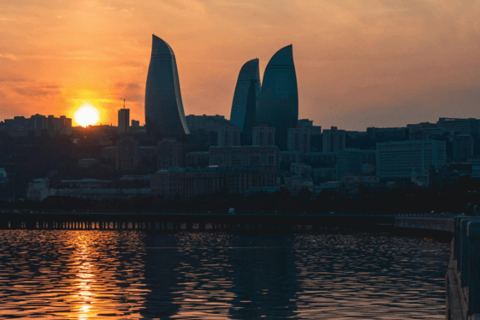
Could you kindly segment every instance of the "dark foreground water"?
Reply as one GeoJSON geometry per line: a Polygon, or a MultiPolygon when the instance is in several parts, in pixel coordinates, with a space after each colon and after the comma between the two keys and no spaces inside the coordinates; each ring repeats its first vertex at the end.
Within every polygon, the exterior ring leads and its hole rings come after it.
{"type": "Polygon", "coordinates": [[[0,231],[0,318],[97,319],[109,317],[123,319],[254,319],[258,318],[329,319],[443,319],[445,311],[444,275],[447,269],[449,245],[428,239],[397,237],[388,234],[322,235],[276,235],[205,233],[160,234],[131,231],[10,231],[0,231]]]}

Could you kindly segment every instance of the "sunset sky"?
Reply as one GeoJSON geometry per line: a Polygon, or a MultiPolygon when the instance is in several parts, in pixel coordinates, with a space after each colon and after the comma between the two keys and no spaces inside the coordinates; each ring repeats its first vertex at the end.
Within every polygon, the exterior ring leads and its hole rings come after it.
{"type": "Polygon", "coordinates": [[[71,116],[82,103],[88,102],[101,110],[101,123],[117,125],[117,111],[123,104],[124,97],[132,118],[144,122],[144,93],[151,46],[151,35],[155,34],[170,44],[176,55],[185,114],[222,114],[229,118],[235,85],[239,70],[247,60],[259,57],[261,77],[270,57],[280,48],[292,43],[299,88],[299,117],[310,119],[325,128],[332,126],[350,130],[364,130],[369,126],[398,126],[425,121],[436,122],[439,117],[480,117],[480,1],[368,0],[264,0],[224,1],[202,0],[137,1],[131,0],[109,1],[75,1],[1,0],[0,5],[0,120],[18,115],[29,116],[36,113],[71,116]]]}

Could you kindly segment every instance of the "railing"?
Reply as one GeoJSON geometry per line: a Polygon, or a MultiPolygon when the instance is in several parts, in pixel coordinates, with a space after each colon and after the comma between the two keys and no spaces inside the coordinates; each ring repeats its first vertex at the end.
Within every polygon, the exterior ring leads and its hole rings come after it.
{"type": "MultiPolygon", "coordinates": [[[[453,265],[450,266],[453,272],[454,279],[449,279],[450,282],[456,282],[460,310],[461,315],[461,319],[468,320],[480,319],[480,217],[464,216],[456,216],[454,219],[454,238],[452,244],[452,251],[453,265]]],[[[448,319],[454,319],[451,315],[447,310],[448,319]]],[[[448,294],[449,287],[447,282],[447,297],[452,296],[448,294]]]]}

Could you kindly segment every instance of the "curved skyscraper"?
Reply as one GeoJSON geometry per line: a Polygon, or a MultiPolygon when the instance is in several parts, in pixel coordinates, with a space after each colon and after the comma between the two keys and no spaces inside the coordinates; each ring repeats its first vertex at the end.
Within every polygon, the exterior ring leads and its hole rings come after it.
{"type": "Polygon", "coordinates": [[[189,134],[189,130],[187,125],[183,108],[176,62],[174,53],[172,49],[166,42],[154,35],[153,34],[151,58],[147,77],[145,97],[145,111],[147,131],[149,135],[156,137],[167,135],[174,136],[189,134]]]}
{"type": "Polygon", "coordinates": [[[292,45],[289,45],[276,52],[270,60],[265,70],[256,117],[256,125],[264,124],[275,129],[275,140],[277,145],[281,150],[285,150],[287,145],[287,129],[297,127],[298,115],[298,92],[296,74],[293,60],[292,45]]]}
{"type": "Polygon", "coordinates": [[[249,61],[244,64],[241,69],[238,78],[235,89],[232,106],[230,119],[230,123],[240,128],[241,132],[243,130],[245,118],[246,110],[247,98],[251,80],[255,80],[255,85],[256,97],[258,100],[260,93],[259,61],[257,58],[249,61]]]}

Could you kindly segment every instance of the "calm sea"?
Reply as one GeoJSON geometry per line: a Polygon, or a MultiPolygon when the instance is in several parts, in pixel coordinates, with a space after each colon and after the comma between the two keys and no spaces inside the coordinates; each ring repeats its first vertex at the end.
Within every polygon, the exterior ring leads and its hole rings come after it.
{"type": "Polygon", "coordinates": [[[425,238],[396,237],[387,233],[365,234],[268,234],[192,233],[163,234],[133,231],[23,231],[1,230],[0,235],[0,318],[89,319],[101,319],[109,317],[119,319],[276,319],[445,319],[445,274],[448,262],[449,245],[425,238]]]}

